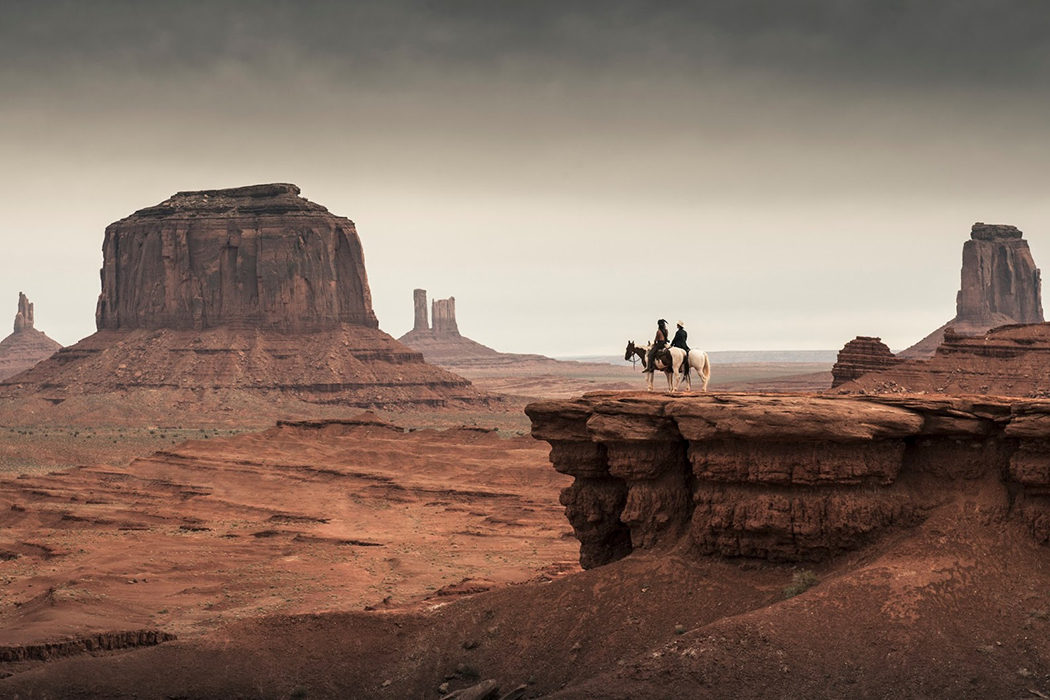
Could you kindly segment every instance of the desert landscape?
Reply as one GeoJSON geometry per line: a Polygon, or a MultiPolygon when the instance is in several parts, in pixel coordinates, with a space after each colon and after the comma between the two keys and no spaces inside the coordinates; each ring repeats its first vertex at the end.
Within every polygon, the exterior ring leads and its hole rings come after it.
{"type": "Polygon", "coordinates": [[[10,303],[11,333],[0,341],[0,698],[154,698],[519,700],[527,698],[1050,698],[1050,340],[1038,265],[1050,222],[1043,195],[1047,11],[1036,7],[787,5],[761,0],[725,7],[635,2],[440,6],[432,3],[193,3],[160,8],[103,0],[94,6],[0,7],[0,142],[5,146],[0,297],[10,303]],[[674,370],[685,341],[710,366],[710,383],[674,370]],[[653,388],[634,348],[655,344],[653,388]]]}

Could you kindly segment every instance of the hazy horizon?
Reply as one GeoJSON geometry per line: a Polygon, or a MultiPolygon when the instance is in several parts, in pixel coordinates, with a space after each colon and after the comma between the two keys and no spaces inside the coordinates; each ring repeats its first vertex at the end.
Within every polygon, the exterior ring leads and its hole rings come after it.
{"type": "Polygon", "coordinates": [[[654,1],[489,3],[369,2],[188,2],[159,6],[124,1],[0,2],[0,189],[3,193],[0,319],[13,318],[19,290],[35,303],[38,327],[66,346],[93,332],[104,226],[180,191],[293,181],[305,197],[355,221],[363,244],[374,305],[382,329],[398,338],[413,325],[412,289],[426,288],[431,299],[455,296],[461,333],[498,350],[564,356],[618,354],[627,340],[650,337],[657,318],[685,319],[694,345],[709,350],[828,350],[860,335],[878,335],[895,350],[911,345],[954,316],[962,245],[974,221],[1015,224],[1024,231],[1038,266],[1050,255],[1050,203],[1047,199],[1050,7],[1036,2],[945,1],[902,6],[863,0],[745,1],[694,5],[654,1]]]}

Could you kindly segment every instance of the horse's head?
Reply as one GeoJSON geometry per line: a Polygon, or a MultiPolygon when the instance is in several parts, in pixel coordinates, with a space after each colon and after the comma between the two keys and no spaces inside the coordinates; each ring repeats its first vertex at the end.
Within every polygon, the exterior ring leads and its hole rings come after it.
{"type": "Polygon", "coordinates": [[[625,352],[624,359],[626,361],[630,360],[632,356],[635,352],[635,345],[633,340],[629,340],[627,344],[625,352]]]}

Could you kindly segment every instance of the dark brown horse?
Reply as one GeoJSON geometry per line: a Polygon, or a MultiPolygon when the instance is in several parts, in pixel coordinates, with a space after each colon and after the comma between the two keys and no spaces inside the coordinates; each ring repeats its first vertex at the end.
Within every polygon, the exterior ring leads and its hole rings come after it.
{"type": "Polygon", "coordinates": [[[647,348],[635,345],[634,340],[629,340],[626,347],[624,358],[625,362],[631,360],[632,356],[636,356],[641,359],[643,373],[646,369],[646,362],[647,348]]]}

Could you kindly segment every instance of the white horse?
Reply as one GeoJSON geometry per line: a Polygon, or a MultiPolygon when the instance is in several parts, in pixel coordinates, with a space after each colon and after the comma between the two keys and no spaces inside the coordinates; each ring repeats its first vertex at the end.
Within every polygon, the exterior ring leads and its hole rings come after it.
{"type": "MultiPolygon", "coordinates": [[[[685,380],[689,391],[691,391],[691,379],[690,370],[695,369],[703,382],[701,390],[706,392],[710,377],[710,363],[707,353],[699,350],[690,350],[688,354],[688,365],[685,361],[686,353],[682,348],[670,347],[656,353],[653,359],[654,366],[646,369],[648,390],[653,391],[654,369],[659,369],[665,373],[668,383],[668,391],[672,393],[678,391],[682,376],[685,380]]],[[[646,346],[646,353],[651,347],[651,343],[646,346]]]]}

